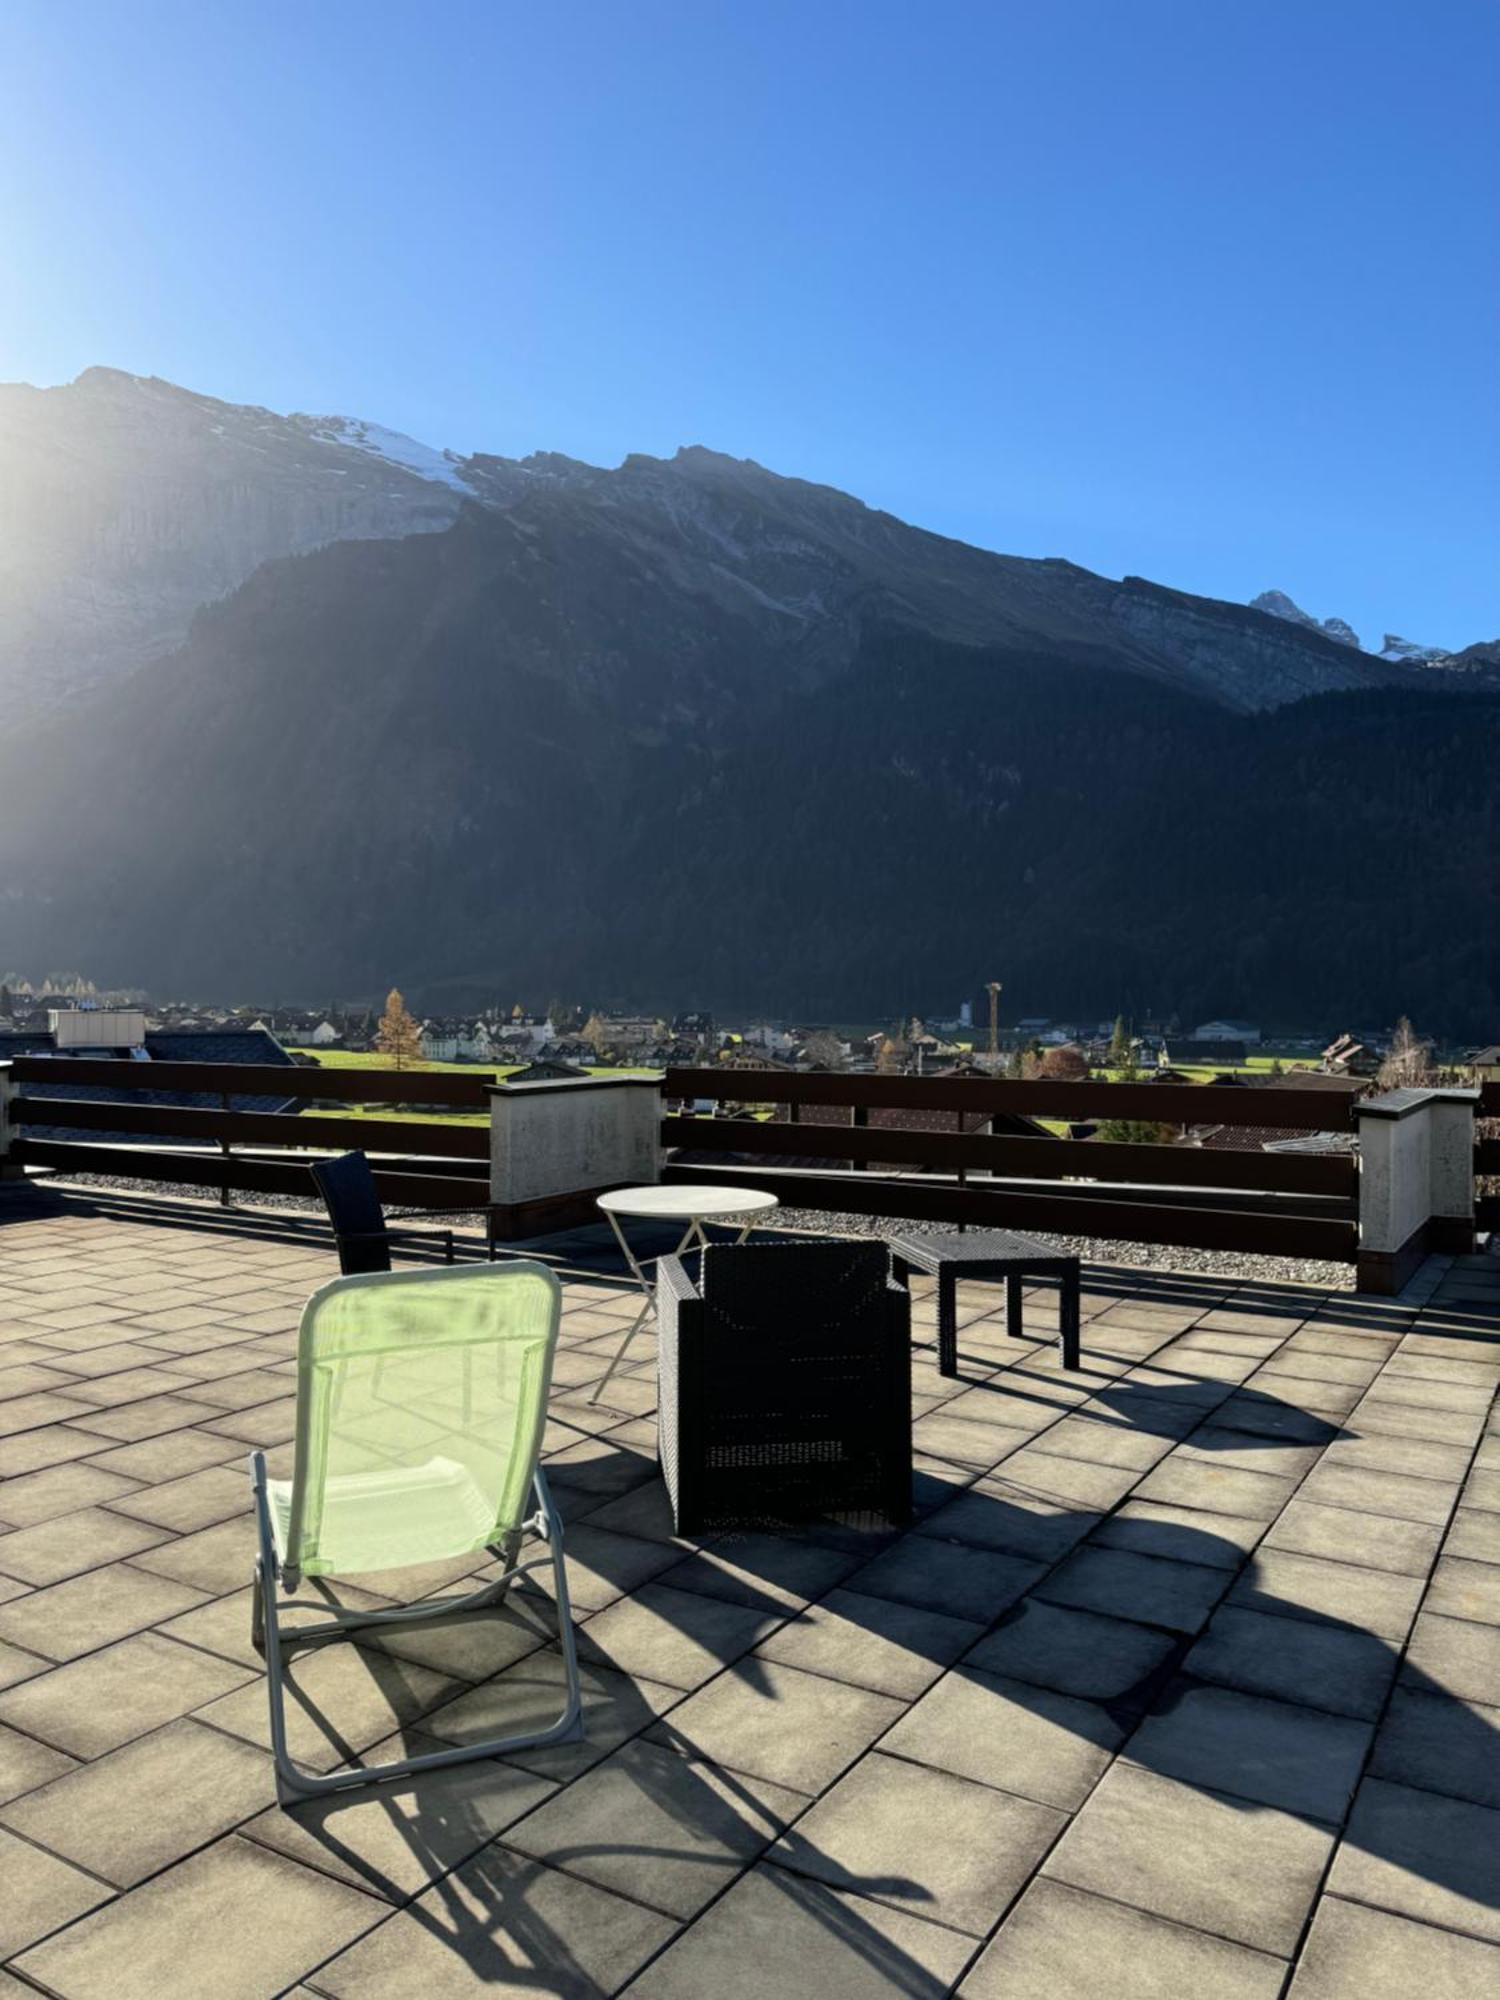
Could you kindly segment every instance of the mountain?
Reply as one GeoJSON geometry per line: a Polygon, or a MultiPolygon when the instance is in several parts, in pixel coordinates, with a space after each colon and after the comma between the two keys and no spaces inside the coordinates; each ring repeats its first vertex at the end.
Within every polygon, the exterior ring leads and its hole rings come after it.
{"type": "Polygon", "coordinates": [[[411,440],[339,418],[287,417],[198,395],[162,381],[95,367],[64,387],[0,386],[0,718],[37,712],[118,677],[183,642],[195,611],[240,585],[265,561],[339,540],[438,531],[455,519],[465,488],[452,462],[411,440]]]}
{"type": "Polygon", "coordinates": [[[585,517],[472,509],[444,533],[338,545],[269,566],[197,620],[186,647],[48,724],[0,742],[0,914],[11,960],[83,964],[99,980],[220,996],[372,994],[395,982],[438,1005],[524,992],[653,1005],[761,1006],[856,1018],[970,994],[998,965],[1022,1011],[1243,1013],[1303,1021],[1412,1011],[1433,1030],[1487,1033],[1500,1006],[1500,896],[1489,861],[1500,838],[1500,791],[1487,745],[1500,715],[1495,697],[1373,688],[1245,713],[1162,671],[1133,671],[1110,649],[1062,638],[982,647],[921,631],[869,605],[844,654],[787,610],[649,539],[629,509],[612,541],[585,517]]]}
{"type": "Polygon", "coordinates": [[[1377,657],[1390,662],[1418,666],[1445,665],[1453,657],[1446,649],[1424,645],[1389,632],[1384,634],[1381,648],[1377,657]]]}
{"type": "MultiPolygon", "coordinates": [[[[466,508],[511,520],[493,544],[520,627],[536,614],[527,546],[556,537],[563,551],[588,542],[639,584],[644,575],[762,647],[800,677],[846,663],[865,623],[890,617],[962,642],[1095,645],[1128,669],[1207,690],[1233,707],[1252,709],[1330,689],[1398,682],[1400,662],[1377,666],[1316,628],[1296,634],[1240,608],[1165,590],[1135,577],[1116,583],[1061,560],[1034,561],[996,555],[910,527],[843,494],[696,448],[665,461],[635,455],[609,471],[553,455],[458,458],[359,419],[278,414],[204,397],[162,381],[96,367],[62,388],[0,387],[0,717],[35,713],[124,676],[183,642],[196,612],[222,599],[269,561],[349,540],[399,538],[449,529],[466,508]]],[[[558,649],[604,647],[631,606],[592,593],[593,626],[574,605],[550,637],[558,649]]],[[[691,660],[693,613],[681,631],[691,660]]]]}
{"type": "MultiPolygon", "coordinates": [[[[1386,632],[1379,652],[1372,657],[1394,666],[1449,669],[1487,675],[1500,664],[1500,641],[1482,643],[1458,653],[1423,644],[1386,632]]],[[[1360,648],[1361,642],[1351,626],[1340,617],[1320,621],[1303,610],[1284,592],[1269,589],[1252,600],[1250,607],[1325,635],[1353,648],[1360,648]]]]}
{"type": "Polygon", "coordinates": [[[1284,591],[1268,590],[1251,600],[1251,607],[1326,635],[1339,643],[1359,649],[1361,641],[1347,621],[1337,617],[1319,621],[1300,607],[1284,591]]]}
{"type": "Polygon", "coordinates": [[[1494,875],[1496,778],[1485,740],[1498,717],[1483,658],[1462,675],[1378,660],[1307,622],[1048,561],[999,556],[921,531],[839,492],[695,447],[602,470],[559,456],[453,458],[355,421],[240,410],[135,378],[82,379],[60,395],[76,429],[71,457],[27,400],[35,520],[10,502],[41,576],[7,555],[7,586],[33,613],[5,660],[29,685],[49,644],[55,703],[0,730],[0,931],[9,963],[79,964],[100,982],[212,997],[366,996],[393,984],[455,1004],[505,993],[862,1016],[961,997],[999,969],[1023,1011],[1140,1009],[1299,1018],[1414,1011],[1431,1030],[1493,1034],[1500,998],[1494,875]],[[187,636],[141,661],[169,610],[187,636]],[[97,507],[85,508],[89,465],[105,467],[97,507]],[[78,420],[80,398],[119,421],[78,420]]]}

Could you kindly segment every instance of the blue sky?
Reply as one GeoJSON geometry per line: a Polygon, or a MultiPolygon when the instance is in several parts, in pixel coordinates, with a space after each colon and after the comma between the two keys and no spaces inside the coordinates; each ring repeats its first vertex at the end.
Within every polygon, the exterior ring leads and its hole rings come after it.
{"type": "Polygon", "coordinates": [[[1500,7],[1491,0],[971,0],[544,0],[385,4],[383,0],[5,0],[0,38],[0,379],[58,382],[98,361],[274,408],[358,413],[458,449],[557,449],[601,463],[696,441],[845,488],[921,524],[983,544],[1242,599],[1272,584],[1378,642],[1385,628],[1450,646],[1500,634],[1497,187],[1493,117],[1500,85],[1500,7]]]}

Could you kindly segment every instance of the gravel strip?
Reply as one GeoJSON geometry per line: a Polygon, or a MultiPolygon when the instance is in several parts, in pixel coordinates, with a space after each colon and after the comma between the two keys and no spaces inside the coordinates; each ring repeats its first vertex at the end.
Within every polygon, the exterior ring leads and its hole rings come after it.
{"type": "MultiPolygon", "coordinates": [[[[1078,1255],[1084,1263],[1186,1273],[1252,1283],[1278,1282],[1352,1292],[1356,1274],[1351,1264],[1041,1233],[1027,1231],[1037,1241],[1059,1251],[1078,1255]]],[[[889,1235],[910,1230],[958,1234],[956,1224],[781,1208],[776,1225],[792,1230],[827,1235],[889,1235]]],[[[50,1185],[101,1189],[196,1202],[218,1207],[212,1195],[199,1186],[99,1175],[76,1175],[65,1180],[49,1177],[50,1185]]],[[[327,1214],[320,1200],[307,1197],[261,1194],[252,1202],[236,1201],[235,1208],[250,1213],[279,1210],[321,1218],[327,1214]]],[[[441,1227],[451,1227],[463,1211],[445,1215],[441,1227]]],[[[483,1209],[472,1211],[476,1227],[483,1229],[483,1209]]],[[[403,1225],[416,1219],[402,1214],[403,1225]]]]}
{"type": "MultiPolygon", "coordinates": [[[[1292,1258],[1026,1231],[1022,1232],[1051,1249],[1078,1256],[1086,1264],[1124,1266],[1216,1277],[1234,1281],[1291,1283],[1330,1290],[1354,1290],[1355,1267],[1342,1262],[1292,1258]]],[[[905,1232],[958,1234],[956,1224],[929,1221],[781,1209],[777,1221],[790,1229],[845,1235],[889,1235],[905,1232]]]]}

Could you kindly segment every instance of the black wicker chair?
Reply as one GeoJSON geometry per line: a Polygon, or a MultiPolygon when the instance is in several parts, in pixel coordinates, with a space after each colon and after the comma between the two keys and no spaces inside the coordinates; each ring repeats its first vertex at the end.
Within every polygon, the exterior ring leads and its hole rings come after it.
{"type": "Polygon", "coordinates": [[[311,1164],[310,1171],[325,1202],[337,1245],[343,1275],[390,1271],[392,1241],[411,1240],[431,1249],[441,1244],[448,1264],[454,1262],[453,1231],[391,1230],[366,1155],[359,1150],[336,1158],[311,1164]]]}
{"type": "Polygon", "coordinates": [[[678,1533],[697,1534],[732,1526],[760,1526],[836,1513],[874,1514],[899,1524],[910,1517],[912,1478],[909,1299],[892,1275],[890,1254],[884,1243],[831,1240],[780,1244],[714,1245],[702,1253],[700,1285],[695,1286],[682,1260],[665,1256],[658,1264],[659,1364],[659,1454],[678,1533]]]}

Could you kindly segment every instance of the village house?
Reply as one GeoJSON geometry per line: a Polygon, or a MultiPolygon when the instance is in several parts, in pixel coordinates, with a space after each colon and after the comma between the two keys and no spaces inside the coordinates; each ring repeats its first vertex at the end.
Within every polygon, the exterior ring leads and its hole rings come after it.
{"type": "Polygon", "coordinates": [[[1262,1038],[1261,1028],[1247,1021],[1222,1019],[1205,1022],[1194,1028],[1193,1037],[1194,1041],[1209,1042],[1234,1041],[1251,1046],[1257,1046],[1262,1038]]]}

